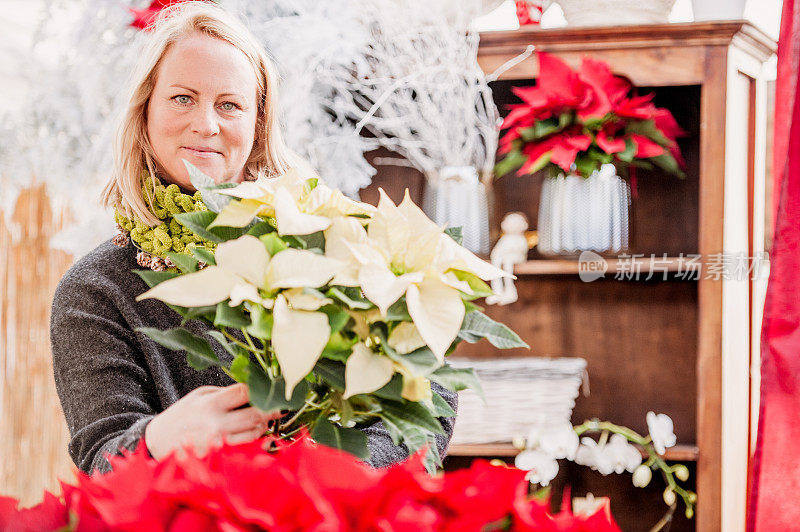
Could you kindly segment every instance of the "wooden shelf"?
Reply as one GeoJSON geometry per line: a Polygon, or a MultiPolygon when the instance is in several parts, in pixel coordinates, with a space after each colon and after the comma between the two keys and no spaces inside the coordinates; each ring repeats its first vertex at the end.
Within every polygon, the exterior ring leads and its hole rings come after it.
{"type": "MultiPolygon", "coordinates": [[[[515,457],[520,451],[513,447],[511,443],[489,443],[487,444],[452,444],[448,450],[448,456],[472,457],[481,458],[494,458],[515,457]]],[[[677,445],[667,449],[664,456],[667,461],[679,461],[690,462],[697,461],[699,452],[697,445],[677,445]]],[[[640,449],[644,457],[644,449],[640,449]]]]}
{"type": "MultiPolygon", "coordinates": [[[[680,273],[686,272],[689,279],[693,279],[702,273],[702,266],[698,259],[693,260],[691,256],[676,257],[648,256],[642,257],[615,259],[605,259],[607,266],[605,278],[614,277],[618,272],[626,274],[633,274],[642,280],[652,273],[652,278],[657,279],[662,276],[663,272],[680,273]]],[[[513,272],[518,275],[576,275],[580,273],[582,266],[586,272],[586,264],[572,259],[543,259],[541,260],[530,260],[517,265],[513,272]]]]}

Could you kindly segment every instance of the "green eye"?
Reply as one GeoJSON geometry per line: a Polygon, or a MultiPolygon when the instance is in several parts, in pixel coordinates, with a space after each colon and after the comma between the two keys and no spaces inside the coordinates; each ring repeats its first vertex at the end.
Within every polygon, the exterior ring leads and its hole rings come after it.
{"type": "Polygon", "coordinates": [[[235,104],[231,102],[226,102],[222,104],[221,103],[221,108],[226,111],[232,111],[238,108],[239,107],[235,104]]]}
{"type": "Polygon", "coordinates": [[[178,95],[173,98],[176,102],[182,105],[185,105],[190,103],[191,99],[189,96],[185,95],[178,95]]]}

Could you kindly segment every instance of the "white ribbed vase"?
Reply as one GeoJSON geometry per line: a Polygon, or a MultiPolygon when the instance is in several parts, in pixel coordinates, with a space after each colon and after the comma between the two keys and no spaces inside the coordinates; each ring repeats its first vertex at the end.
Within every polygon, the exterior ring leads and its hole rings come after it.
{"type": "Polygon", "coordinates": [[[553,178],[545,178],[543,183],[538,216],[538,251],[544,254],[574,254],[584,250],[619,253],[627,249],[629,242],[629,220],[630,190],[626,182],[617,175],[613,165],[607,164],[587,178],[562,174],[553,178]]]}
{"type": "Polygon", "coordinates": [[[423,210],[437,225],[451,227],[462,227],[463,246],[475,253],[489,254],[489,225],[487,189],[481,181],[475,168],[471,166],[448,166],[442,168],[437,175],[427,175],[423,201],[423,210]]]}

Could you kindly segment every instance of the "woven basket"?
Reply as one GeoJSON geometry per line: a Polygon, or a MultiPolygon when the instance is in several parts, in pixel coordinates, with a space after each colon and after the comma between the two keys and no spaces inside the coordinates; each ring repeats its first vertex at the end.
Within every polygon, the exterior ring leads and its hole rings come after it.
{"type": "Polygon", "coordinates": [[[570,420],[575,401],[585,375],[586,363],[585,359],[570,357],[557,358],[537,357],[522,357],[503,359],[475,359],[453,358],[448,361],[455,367],[473,367],[481,380],[486,399],[486,404],[472,389],[459,392],[459,403],[452,443],[465,444],[508,442],[515,436],[525,436],[532,426],[539,424],[551,424],[570,420]]]}

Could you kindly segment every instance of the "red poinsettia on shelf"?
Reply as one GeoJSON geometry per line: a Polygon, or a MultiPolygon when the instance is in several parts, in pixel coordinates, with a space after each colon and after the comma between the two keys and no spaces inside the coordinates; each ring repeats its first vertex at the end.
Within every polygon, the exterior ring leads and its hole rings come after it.
{"type": "Polygon", "coordinates": [[[543,0],[515,0],[516,13],[520,26],[531,25],[538,25],[541,21],[544,9],[544,4],[543,0]]]}
{"type": "Polygon", "coordinates": [[[500,153],[506,156],[494,168],[498,177],[516,169],[518,174],[530,174],[546,168],[588,176],[602,164],[612,163],[619,169],[629,167],[660,168],[683,177],[684,162],[675,139],[684,133],[668,110],[656,107],[652,101],[654,94],[640,96],[632,95],[633,87],[626,79],[614,75],[607,63],[585,57],[579,70],[574,70],[561,60],[547,53],[537,52],[541,72],[534,87],[514,87],[513,91],[524,103],[509,105],[510,111],[499,129],[509,129],[500,139],[500,153]]]}
{"type": "Polygon", "coordinates": [[[149,6],[141,9],[133,8],[129,8],[129,10],[134,16],[134,18],[130,25],[141,30],[147,30],[149,25],[153,22],[162,10],[172,5],[180,3],[187,0],[152,0],[149,6]]]}
{"type": "Polygon", "coordinates": [[[619,531],[606,505],[590,516],[575,515],[567,510],[551,515],[548,502],[530,498],[524,471],[477,461],[469,468],[432,477],[425,473],[421,454],[386,470],[374,469],[345,452],[318,445],[306,437],[292,443],[281,443],[278,452],[263,452],[268,440],[217,447],[200,458],[189,450],[183,459],[173,455],[156,463],[143,449],[110,459],[114,470],[104,475],[80,475],[76,486],[63,483],[61,498],[47,492],[42,503],[33,508],[19,510],[15,499],[0,497],[0,529],[17,532],[51,530],[92,531],[216,532],[275,531],[361,532],[366,531],[460,531],[507,530],[531,532],[559,532],[619,531]]]}

